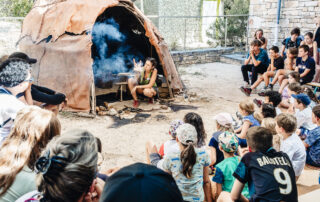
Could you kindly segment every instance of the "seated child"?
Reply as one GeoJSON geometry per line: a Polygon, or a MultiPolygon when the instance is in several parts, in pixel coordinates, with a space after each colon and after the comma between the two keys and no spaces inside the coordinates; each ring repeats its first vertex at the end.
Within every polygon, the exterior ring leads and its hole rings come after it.
{"type": "Polygon", "coordinates": [[[272,132],[273,138],[273,147],[276,151],[280,151],[280,137],[277,133],[276,128],[276,120],[273,118],[264,118],[262,121],[261,126],[266,128],[270,130],[272,132]]]}
{"type": "Polygon", "coordinates": [[[307,150],[306,155],[307,153],[306,163],[313,166],[320,167],[320,105],[316,105],[312,110],[312,119],[313,123],[317,124],[317,127],[309,132],[308,136],[307,137],[304,142],[304,144],[307,150]]]}
{"type": "Polygon", "coordinates": [[[243,100],[239,105],[239,111],[243,117],[243,125],[234,132],[237,133],[238,133],[237,137],[239,138],[239,145],[242,147],[247,147],[247,143],[245,137],[246,139],[246,134],[249,128],[255,126],[260,126],[260,124],[258,120],[254,116],[255,109],[254,108],[254,103],[250,100],[243,100]]]}
{"type": "Polygon", "coordinates": [[[303,92],[310,98],[310,102],[309,107],[311,107],[312,110],[316,105],[320,104],[319,103],[319,100],[318,99],[314,93],[312,88],[308,86],[303,86],[303,92]]]}
{"type": "MultiPolygon", "coordinates": [[[[285,65],[284,69],[278,70],[271,83],[269,84],[268,89],[273,90],[273,86],[279,81],[279,83],[282,87],[282,81],[285,79],[286,75],[287,75],[295,70],[296,59],[298,55],[298,49],[294,47],[290,47],[292,48],[289,48],[287,53],[287,57],[284,62],[285,64],[285,65]]],[[[280,88],[281,90],[281,87],[280,88]]]]}
{"type": "Polygon", "coordinates": [[[288,155],[292,163],[296,178],[297,180],[300,175],[305,165],[306,158],[306,154],[304,146],[301,140],[297,135],[295,132],[297,124],[297,120],[293,115],[285,113],[284,113],[277,116],[276,119],[277,124],[276,129],[278,133],[282,136],[282,141],[280,146],[280,150],[288,155]]]}
{"type": "MultiPolygon", "coordinates": [[[[222,191],[226,191],[230,193],[235,179],[232,175],[236,169],[240,161],[240,157],[235,155],[235,151],[236,153],[238,149],[238,142],[237,138],[233,133],[229,132],[223,132],[219,137],[219,149],[223,152],[224,158],[224,160],[216,165],[214,175],[212,179],[213,182],[216,187],[216,196],[218,197],[222,191]]],[[[249,198],[248,186],[246,185],[244,191],[243,189],[242,193],[246,198],[249,198]]]]}
{"type": "Polygon", "coordinates": [[[192,112],[185,114],[183,121],[184,123],[188,123],[192,125],[196,128],[197,134],[197,139],[198,141],[196,146],[199,147],[197,148],[204,147],[205,149],[206,142],[205,144],[206,137],[206,133],[204,127],[203,121],[200,115],[196,113],[192,112]]]}
{"type": "Polygon", "coordinates": [[[209,144],[211,161],[210,168],[213,169],[213,165],[214,166],[222,161],[223,161],[224,157],[222,151],[219,150],[219,137],[222,133],[227,131],[233,133],[234,130],[233,129],[232,124],[233,120],[231,115],[228,113],[220,113],[214,117],[214,119],[216,123],[216,127],[217,131],[214,133],[213,134],[211,139],[210,140],[209,144]]]}
{"type": "Polygon", "coordinates": [[[177,142],[176,141],[176,131],[179,126],[183,124],[183,121],[179,120],[175,120],[170,123],[169,134],[171,136],[171,140],[169,140],[164,143],[160,146],[159,152],[158,153],[157,147],[149,142],[146,143],[146,147],[147,163],[156,166],[161,169],[162,169],[163,158],[167,155],[171,153],[179,152],[179,147],[177,142]]]}
{"type": "Polygon", "coordinates": [[[242,158],[236,170],[233,175],[236,179],[234,183],[233,188],[230,194],[226,192],[222,192],[217,202],[234,201],[248,201],[241,193],[246,183],[248,183],[249,187],[250,198],[249,201],[275,201],[297,202],[298,200],[297,188],[296,184],[294,171],[288,155],[282,152],[276,152],[272,147],[272,134],[270,130],[262,127],[253,127],[248,130],[247,137],[249,149],[251,152],[246,153],[242,158]]]}
{"type": "Polygon", "coordinates": [[[185,201],[205,201],[212,202],[211,198],[210,181],[208,173],[209,169],[210,159],[204,148],[197,148],[196,146],[198,142],[197,137],[197,132],[194,126],[186,123],[178,127],[177,132],[176,130],[177,135],[176,139],[179,145],[180,151],[175,153],[169,154],[164,157],[163,169],[172,175],[175,180],[182,195],[185,201]]]}
{"type": "MultiPolygon", "coordinates": [[[[289,93],[289,84],[294,83],[295,83],[299,84],[300,78],[300,76],[298,72],[292,71],[294,72],[290,72],[288,76],[288,79],[284,79],[279,90],[279,93],[281,93],[282,99],[280,106],[284,108],[288,108],[289,106],[288,98],[289,100],[291,96],[289,93]]],[[[298,95],[300,93],[299,91],[298,95]]]]}
{"type": "Polygon", "coordinates": [[[277,115],[281,113],[283,113],[282,112],[279,107],[278,107],[281,102],[282,98],[280,93],[276,91],[266,91],[264,94],[265,100],[264,102],[260,100],[256,99],[254,99],[254,103],[259,107],[264,103],[268,103],[273,105],[275,107],[276,113],[277,115]]]}
{"type": "Polygon", "coordinates": [[[263,119],[268,118],[275,118],[276,116],[276,110],[274,106],[271,104],[265,103],[263,104],[262,105],[261,113],[263,118],[263,119]]]}
{"type": "Polygon", "coordinates": [[[297,120],[297,134],[303,139],[305,139],[305,136],[307,136],[309,131],[315,128],[316,126],[312,121],[312,111],[310,107],[307,106],[310,104],[310,100],[308,96],[304,94],[299,94],[297,95],[292,95],[292,96],[295,100],[294,104],[294,108],[289,109],[288,112],[294,113],[296,118],[297,120]]]}
{"type": "Polygon", "coordinates": [[[307,45],[301,45],[299,48],[299,56],[296,61],[296,66],[295,71],[299,72],[300,76],[300,81],[301,85],[303,85],[307,83],[312,82],[313,79],[315,74],[315,63],[314,59],[308,56],[309,48],[307,45]]]}
{"type": "Polygon", "coordinates": [[[284,62],[283,58],[279,55],[279,48],[276,46],[274,46],[270,48],[270,57],[271,61],[269,66],[266,72],[260,77],[257,80],[250,88],[242,87],[240,88],[242,92],[246,94],[248,96],[250,96],[251,92],[259,86],[262,81],[266,82],[265,83],[265,87],[263,88],[263,92],[266,90],[269,84],[269,79],[275,76],[276,72],[279,70],[284,68],[284,62]]]}
{"type": "Polygon", "coordinates": [[[292,29],[291,33],[291,37],[289,37],[283,40],[282,45],[281,56],[284,57],[286,56],[285,50],[286,50],[292,47],[298,48],[299,47],[302,40],[299,36],[300,36],[300,30],[299,28],[296,28],[292,29]]]}

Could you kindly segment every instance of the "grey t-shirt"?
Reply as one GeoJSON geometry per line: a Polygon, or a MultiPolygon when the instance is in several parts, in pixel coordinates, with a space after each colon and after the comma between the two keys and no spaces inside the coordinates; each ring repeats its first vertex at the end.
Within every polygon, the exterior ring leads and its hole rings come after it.
{"type": "Polygon", "coordinates": [[[27,193],[31,191],[36,190],[36,184],[35,182],[36,178],[36,174],[30,170],[31,169],[26,166],[20,171],[22,172],[19,172],[10,188],[8,189],[4,195],[0,197],[0,202],[11,202],[15,201],[22,196],[27,193]]]}

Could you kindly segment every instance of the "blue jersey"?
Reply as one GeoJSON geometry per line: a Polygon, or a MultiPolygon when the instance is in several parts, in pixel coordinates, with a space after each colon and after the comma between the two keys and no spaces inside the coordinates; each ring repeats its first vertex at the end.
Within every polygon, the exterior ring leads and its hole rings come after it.
{"type": "Polygon", "coordinates": [[[273,149],[269,149],[267,153],[257,152],[250,152],[244,155],[236,170],[233,175],[233,176],[243,184],[248,183],[249,187],[250,196],[250,201],[255,202],[277,202],[281,201],[292,202],[298,202],[296,181],[295,180],[295,174],[291,163],[289,157],[285,153],[281,152],[277,152],[273,149]]]}

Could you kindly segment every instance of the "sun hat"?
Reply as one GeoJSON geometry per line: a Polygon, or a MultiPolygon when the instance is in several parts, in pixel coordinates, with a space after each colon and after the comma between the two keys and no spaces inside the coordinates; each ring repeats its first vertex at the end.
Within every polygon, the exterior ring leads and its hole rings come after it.
{"type": "Polygon", "coordinates": [[[176,131],[179,142],[180,142],[185,145],[187,145],[191,142],[193,145],[197,144],[197,132],[194,126],[190,124],[186,123],[181,125],[180,125],[176,131]]]}
{"type": "Polygon", "coordinates": [[[174,138],[175,138],[177,134],[176,131],[179,126],[185,123],[181,120],[175,120],[171,122],[170,125],[169,130],[169,134],[174,138]]]}
{"type": "Polygon", "coordinates": [[[29,65],[26,61],[22,59],[13,58],[5,61],[0,65],[0,85],[4,86],[5,87],[14,87],[20,84],[26,80],[30,67],[30,63],[29,65]]]}
{"type": "Polygon", "coordinates": [[[231,114],[223,112],[224,113],[220,113],[215,116],[214,117],[213,119],[217,121],[219,125],[223,126],[232,125],[233,120],[231,114]]]}
{"type": "Polygon", "coordinates": [[[219,135],[218,142],[219,140],[219,144],[223,149],[223,150],[229,153],[231,153],[237,151],[238,147],[238,140],[234,134],[230,132],[226,131],[219,135]]]}
{"type": "Polygon", "coordinates": [[[171,175],[161,170],[154,166],[141,163],[136,163],[121,169],[117,172],[110,176],[107,180],[103,190],[102,195],[100,199],[101,202],[120,202],[124,201],[137,202],[160,202],[164,201],[169,202],[182,202],[183,200],[181,193],[175,182],[175,181],[171,175]]]}

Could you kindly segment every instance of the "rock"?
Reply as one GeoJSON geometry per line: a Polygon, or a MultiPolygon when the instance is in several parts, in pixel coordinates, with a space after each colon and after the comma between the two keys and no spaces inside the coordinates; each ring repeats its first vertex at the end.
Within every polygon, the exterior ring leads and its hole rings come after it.
{"type": "Polygon", "coordinates": [[[161,105],[160,108],[164,110],[167,110],[168,108],[169,107],[165,105],[161,105]]]}
{"type": "Polygon", "coordinates": [[[109,113],[106,111],[99,111],[98,114],[100,116],[105,116],[109,113]]]}
{"type": "Polygon", "coordinates": [[[107,111],[107,108],[103,106],[99,106],[100,111],[107,111]]]}
{"type": "Polygon", "coordinates": [[[197,93],[195,92],[190,92],[188,93],[189,97],[197,97],[197,93]]]}
{"type": "Polygon", "coordinates": [[[108,108],[109,103],[108,102],[104,102],[104,105],[108,110],[109,106],[108,108]]]}
{"type": "Polygon", "coordinates": [[[96,110],[97,113],[98,111],[99,113],[100,109],[97,105],[96,110]]]}
{"type": "Polygon", "coordinates": [[[108,111],[108,115],[113,116],[118,115],[118,112],[113,108],[112,108],[108,111]]]}
{"type": "Polygon", "coordinates": [[[168,109],[164,110],[161,110],[158,112],[163,113],[168,113],[172,112],[172,110],[169,106],[168,109]]]}

